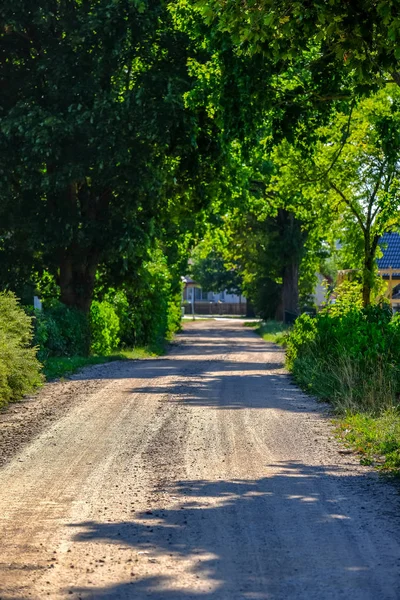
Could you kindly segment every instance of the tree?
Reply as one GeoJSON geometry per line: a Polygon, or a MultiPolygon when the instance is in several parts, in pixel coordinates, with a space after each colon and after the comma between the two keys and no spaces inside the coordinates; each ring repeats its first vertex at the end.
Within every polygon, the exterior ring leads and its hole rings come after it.
{"type": "Polygon", "coordinates": [[[342,232],[348,230],[357,244],[361,237],[363,251],[362,270],[364,306],[369,304],[374,277],[376,251],[380,237],[385,231],[389,231],[399,224],[400,192],[400,92],[396,86],[392,85],[359,103],[349,114],[338,114],[329,125],[318,129],[319,141],[308,157],[286,144],[281,149],[282,165],[279,186],[287,186],[291,182],[300,187],[312,210],[329,221],[338,223],[342,232]]]}
{"type": "Polygon", "coordinates": [[[208,249],[200,244],[191,255],[192,262],[190,270],[191,274],[196,282],[200,284],[203,290],[217,293],[225,290],[229,293],[242,294],[242,283],[240,274],[237,269],[226,267],[223,255],[212,248],[208,249]]]}
{"type": "Polygon", "coordinates": [[[337,68],[351,70],[360,84],[370,87],[384,84],[389,76],[400,86],[400,25],[398,17],[399,4],[397,0],[359,0],[348,2],[333,0],[326,2],[311,2],[307,0],[247,0],[245,4],[237,0],[211,1],[201,0],[199,4],[208,23],[216,23],[219,30],[230,33],[233,41],[242,52],[253,54],[260,53],[268,60],[277,64],[297,62],[300,53],[315,50],[313,63],[321,65],[335,64],[337,68]]]}
{"type": "Polygon", "coordinates": [[[74,0],[68,3],[50,0],[35,6],[27,0],[5,3],[1,10],[0,45],[0,84],[3,94],[0,146],[1,194],[0,221],[1,283],[7,287],[14,271],[14,285],[28,273],[47,269],[54,274],[61,288],[61,301],[88,312],[99,265],[111,265],[114,276],[145,259],[160,213],[169,201],[166,192],[179,194],[186,187],[186,197],[194,211],[201,192],[205,204],[207,179],[219,143],[213,122],[202,108],[188,109],[184,98],[194,84],[187,65],[189,55],[197,52],[184,33],[177,31],[164,4],[157,0],[132,2],[103,0],[93,3],[74,0]]]}

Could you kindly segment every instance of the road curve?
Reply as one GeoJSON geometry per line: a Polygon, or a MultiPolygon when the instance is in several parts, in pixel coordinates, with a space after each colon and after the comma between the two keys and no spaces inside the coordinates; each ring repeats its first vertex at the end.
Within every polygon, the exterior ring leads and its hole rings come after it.
{"type": "MultiPolygon", "coordinates": [[[[0,468],[0,600],[52,599],[253,600],[394,600],[400,599],[400,501],[396,489],[365,467],[359,466],[356,457],[341,453],[324,407],[300,393],[282,367],[282,351],[264,342],[235,320],[189,322],[170,353],[161,359],[133,362],[119,362],[87,369],[70,382],[54,384],[41,393],[45,395],[51,389],[55,417],[47,404],[47,422],[0,468]]],[[[0,421],[0,434],[12,426],[13,410],[0,421]]]]}

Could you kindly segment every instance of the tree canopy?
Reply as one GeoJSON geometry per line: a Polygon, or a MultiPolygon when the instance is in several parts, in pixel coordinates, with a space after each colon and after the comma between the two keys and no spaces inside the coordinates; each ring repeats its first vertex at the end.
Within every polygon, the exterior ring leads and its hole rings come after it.
{"type": "Polygon", "coordinates": [[[248,0],[245,4],[232,0],[165,3],[158,0],[43,1],[38,6],[27,0],[5,1],[0,10],[0,86],[2,91],[0,133],[0,286],[21,293],[36,286],[60,297],[63,303],[88,313],[93,297],[106,296],[109,289],[123,289],[138,303],[155,290],[149,282],[152,275],[171,298],[179,297],[180,281],[193,246],[210,236],[209,253],[197,254],[197,274],[209,288],[243,289],[265,315],[296,314],[324,255],[343,237],[353,249],[354,264],[364,270],[364,304],[369,302],[378,236],[398,225],[399,67],[397,2],[308,2],[304,0],[248,0]],[[214,246],[221,231],[225,243],[214,246]]]}

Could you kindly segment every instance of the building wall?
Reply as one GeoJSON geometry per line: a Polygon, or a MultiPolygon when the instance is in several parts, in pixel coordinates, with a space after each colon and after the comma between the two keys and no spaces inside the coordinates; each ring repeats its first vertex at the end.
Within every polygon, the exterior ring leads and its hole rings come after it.
{"type": "Polygon", "coordinates": [[[245,297],[234,294],[230,294],[224,291],[218,293],[212,292],[205,292],[199,287],[194,288],[193,286],[185,286],[183,294],[183,299],[187,301],[191,302],[192,299],[193,289],[195,294],[195,302],[209,302],[213,303],[220,302],[225,302],[231,304],[235,304],[246,303],[245,297]]]}

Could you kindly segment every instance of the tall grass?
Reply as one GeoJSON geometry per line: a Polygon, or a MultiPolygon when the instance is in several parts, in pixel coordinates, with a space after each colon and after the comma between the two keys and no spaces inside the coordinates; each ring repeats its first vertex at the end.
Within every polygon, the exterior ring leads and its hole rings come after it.
{"type": "Polygon", "coordinates": [[[374,360],[370,358],[356,359],[344,353],[333,360],[319,357],[316,352],[311,352],[305,356],[296,359],[291,369],[295,379],[301,387],[321,399],[332,403],[336,411],[341,414],[360,411],[373,415],[381,414],[385,410],[395,407],[398,403],[398,392],[400,384],[400,372],[398,366],[379,358],[374,360]]]}

